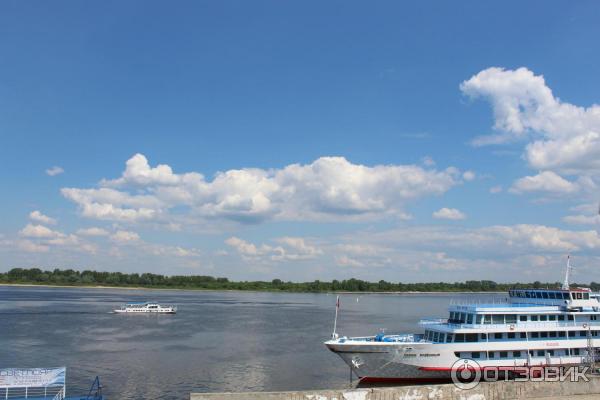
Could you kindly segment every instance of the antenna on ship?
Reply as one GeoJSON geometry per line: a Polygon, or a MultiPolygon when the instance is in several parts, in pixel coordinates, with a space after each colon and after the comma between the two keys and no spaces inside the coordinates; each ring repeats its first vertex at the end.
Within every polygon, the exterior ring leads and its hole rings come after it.
{"type": "Polygon", "coordinates": [[[570,272],[571,272],[573,268],[570,263],[570,253],[567,258],[567,265],[565,274],[565,278],[562,287],[563,290],[569,290],[569,280],[570,272]]]}

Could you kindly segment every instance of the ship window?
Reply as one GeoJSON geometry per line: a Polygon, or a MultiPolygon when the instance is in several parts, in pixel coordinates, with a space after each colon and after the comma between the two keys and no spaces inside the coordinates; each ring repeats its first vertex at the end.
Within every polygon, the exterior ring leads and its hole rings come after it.
{"type": "Polygon", "coordinates": [[[579,349],[577,348],[573,349],[572,350],[572,355],[579,355],[579,349]]]}
{"type": "Polygon", "coordinates": [[[466,318],[466,317],[465,313],[460,313],[460,322],[463,323],[465,322],[466,318]]]}
{"type": "Polygon", "coordinates": [[[538,338],[539,336],[539,332],[531,332],[531,337],[534,338],[538,338]]]}
{"type": "Polygon", "coordinates": [[[579,334],[580,337],[585,337],[587,333],[585,332],[587,331],[580,331],[579,334]]]}
{"type": "Polygon", "coordinates": [[[544,299],[548,299],[548,297],[549,299],[548,292],[542,292],[542,296],[544,299]]]}
{"type": "Polygon", "coordinates": [[[495,333],[494,336],[495,339],[502,339],[503,335],[502,333],[495,333]]]}
{"type": "Polygon", "coordinates": [[[566,335],[564,331],[560,331],[559,333],[558,331],[558,336],[561,337],[565,337],[566,335]]]}
{"type": "Polygon", "coordinates": [[[557,336],[557,333],[553,331],[551,332],[549,332],[549,337],[554,338],[557,336]]]}
{"type": "Polygon", "coordinates": [[[548,298],[553,299],[557,298],[555,296],[555,292],[548,292],[548,298]]]}
{"type": "Polygon", "coordinates": [[[553,356],[554,356],[554,350],[547,350],[548,355],[553,356]]]}
{"type": "Polygon", "coordinates": [[[530,356],[534,356],[534,350],[529,350],[529,354],[530,356]]]}
{"type": "Polygon", "coordinates": [[[524,338],[523,339],[527,337],[526,334],[526,332],[520,332],[520,338],[524,338]]]}
{"type": "Polygon", "coordinates": [[[597,320],[597,315],[590,315],[590,320],[595,320],[593,321],[597,320]]]}
{"type": "Polygon", "coordinates": [[[499,354],[500,358],[507,358],[508,356],[508,352],[504,351],[500,351],[499,354]]]}
{"type": "Polygon", "coordinates": [[[440,333],[439,336],[439,341],[440,343],[444,343],[445,341],[445,335],[444,333],[440,333]]]}
{"type": "Polygon", "coordinates": [[[513,351],[513,357],[518,358],[516,357],[521,357],[521,352],[519,351],[513,351]]]}
{"type": "Polygon", "coordinates": [[[598,336],[598,331],[592,331],[591,333],[593,334],[591,335],[595,337],[598,336]]]}
{"type": "Polygon", "coordinates": [[[568,315],[567,318],[569,321],[573,321],[574,320],[574,316],[572,315],[568,315]]]}
{"type": "Polygon", "coordinates": [[[563,292],[562,295],[562,299],[569,299],[569,293],[565,292],[563,292]]]}
{"type": "Polygon", "coordinates": [[[494,359],[495,357],[495,352],[491,351],[492,352],[488,352],[488,355],[489,359],[494,359]]]}
{"type": "Polygon", "coordinates": [[[590,296],[589,298],[589,293],[584,293],[583,295],[583,299],[588,300],[589,300],[590,296]]]}
{"type": "Polygon", "coordinates": [[[547,321],[547,317],[549,316],[545,315],[540,315],[540,321],[547,321]]]}
{"type": "Polygon", "coordinates": [[[504,322],[504,316],[501,314],[496,314],[492,315],[492,322],[495,324],[503,324],[504,322]]]}
{"type": "Polygon", "coordinates": [[[451,343],[453,340],[453,334],[449,333],[448,333],[446,337],[446,341],[447,343],[451,343]]]}
{"type": "Polygon", "coordinates": [[[539,350],[538,349],[537,354],[539,357],[543,357],[545,352],[544,350],[539,350]]]}
{"type": "Polygon", "coordinates": [[[490,314],[486,314],[485,317],[484,322],[485,320],[485,324],[491,324],[492,320],[492,316],[490,314]]]}
{"type": "Polygon", "coordinates": [[[464,342],[465,340],[465,335],[463,334],[456,334],[455,337],[455,342],[464,342]]]}
{"type": "Polygon", "coordinates": [[[460,352],[454,352],[454,355],[459,358],[461,358],[460,352]]]}
{"type": "Polygon", "coordinates": [[[516,315],[512,314],[508,314],[507,316],[506,314],[506,323],[508,324],[512,324],[516,323],[516,315]]]}
{"type": "Polygon", "coordinates": [[[477,342],[477,334],[465,334],[466,343],[467,342],[477,342]]]}
{"type": "Polygon", "coordinates": [[[473,322],[473,314],[467,314],[467,324],[472,324],[473,322]]]}
{"type": "Polygon", "coordinates": [[[485,333],[481,333],[481,340],[487,340],[487,334],[485,333]]]}
{"type": "Polygon", "coordinates": [[[582,293],[576,293],[577,297],[577,299],[582,299],[583,298],[582,293]]]}
{"type": "Polygon", "coordinates": [[[556,319],[556,315],[549,315],[548,317],[549,321],[555,321],[556,319]]]}
{"type": "Polygon", "coordinates": [[[433,342],[438,342],[439,336],[438,332],[434,332],[433,337],[433,342]]]}
{"type": "Polygon", "coordinates": [[[531,315],[530,317],[531,321],[538,321],[538,315],[531,315]]]}
{"type": "Polygon", "coordinates": [[[479,359],[480,357],[480,352],[472,352],[471,354],[471,358],[475,359],[479,359]]]}
{"type": "Polygon", "coordinates": [[[515,334],[514,332],[510,332],[506,335],[508,335],[508,339],[513,339],[515,338],[515,334]]]}
{"type": "Polygon", "coordinates": [[[569,331],[568,334],[569,337],[575,337],[575,331],[569,331]]]}
{"type": "Polygon", "coordinates": [[[520,315],[519,317],[519,321],[524,322],[528,321],[527,320],[527,316],[525,315],[520,315]]]}
{"type": "Polygon", "coordinates": [[[557,317],[558,321],[564,321],[564,315],[558,315],[557,317]]]}
{"type": "Polygon", "coordinates": [[[485,315],[480,314],[478,315],[476,315],[476,323],[479,324],[483,324],[484,316],[485,315]]]}
{"type": "Polygon", "coordinates": [[[541,338],[547,338],[548,336],[548,332],[541,332],[540,335],[541,338]]]}

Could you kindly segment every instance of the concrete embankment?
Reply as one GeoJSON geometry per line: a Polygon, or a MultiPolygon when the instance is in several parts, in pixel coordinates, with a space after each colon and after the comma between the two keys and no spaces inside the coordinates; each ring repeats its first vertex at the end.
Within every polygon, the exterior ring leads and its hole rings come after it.
{"type": "Polygon", "coordinates": [[[190,400],[348,400],[498,400],[521,399],[545,399],[572,398],[569,400],[588,400],[594,398],[600,398],[600,378],[592,377],[587,382],[582,380],[578,382],[483,382],[473,389],[467,390],[460,389],[451,384],[359,389],[282,392],[221,393],[191,393],[190,400]]]}

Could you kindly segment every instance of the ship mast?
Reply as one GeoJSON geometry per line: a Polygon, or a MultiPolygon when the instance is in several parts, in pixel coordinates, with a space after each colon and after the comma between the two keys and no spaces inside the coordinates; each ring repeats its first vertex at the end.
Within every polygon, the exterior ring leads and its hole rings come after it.
{"type": "Polygon", "coordinates": [[[565,277],[562,287],[563,290],[569,290],[569,279],[570,273],[573,267],[570,264],[570,255],[568,255],[566,268],[565,277]]]}

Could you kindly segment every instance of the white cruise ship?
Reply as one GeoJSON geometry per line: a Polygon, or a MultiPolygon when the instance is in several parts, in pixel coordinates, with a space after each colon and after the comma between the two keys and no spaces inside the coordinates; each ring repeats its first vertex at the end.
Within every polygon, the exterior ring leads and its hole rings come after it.
{"type": "Polygon", "coordinates": [[[138,302],[136,303],[128,303],[118,309],[113,310],[116,313],[158,313],[175,314],[177,311],[177,307],[173,306],[162,306],[156,303],[148,302],[138,302]]]}
{"type": "Polygon", "coordinates": [[[427,319],[420,322],[425,332],[418,334],[401,334],[360,337],[339,337],[334,331],[333,338],[325,343],[328,348],[339,355],[362,382],[429,382],[449,380],[453,364],[462,359],[469,359],[477,362],[482,368],[491,367],[507,370],[517,367],[558,366],[583,365],[596,358],[596,351],[600,344],[600,303],[597,295],[587,288],[569,288],[568,275],[569,265],[565,282],[561,289],[516,289],[508,291],[509,296],[504,303],[450,305],[448,319],[427,319]]]}

